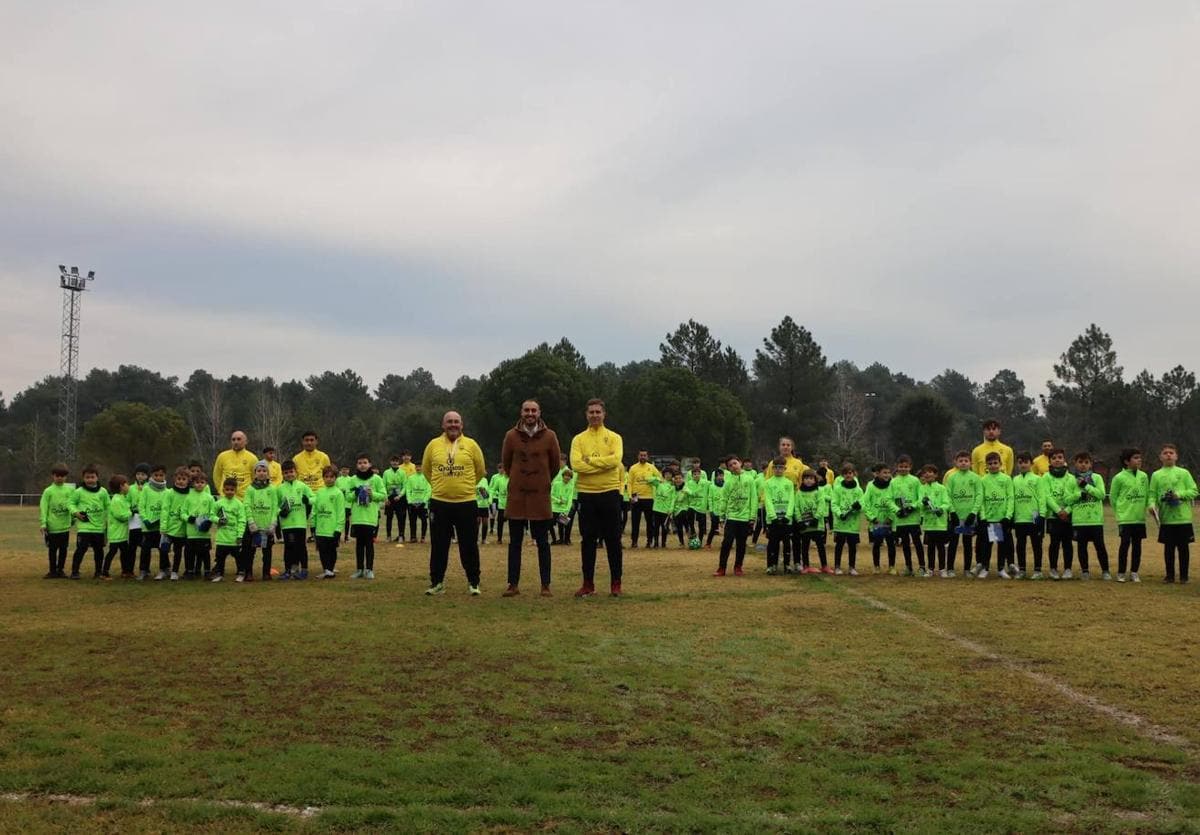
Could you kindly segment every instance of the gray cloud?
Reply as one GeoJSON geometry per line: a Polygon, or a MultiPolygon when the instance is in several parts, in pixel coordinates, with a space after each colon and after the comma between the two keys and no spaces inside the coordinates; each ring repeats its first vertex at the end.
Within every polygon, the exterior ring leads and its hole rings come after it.
{"type": "Polygon", "coordinates": [[[880,362],[924,379],[951,365],[982,380],[1009,366],[1040,388],[1054,359],[1091,320],[1112,332],[1127,369],[1190,363],[1200,250],[1190,227],[1198,211],[1196,3],[761,4],[363,4],[352,7],[214,4],[190,10],[132,1],[65,11],[31,3],[10,3],[0,41],[0,246],[0,293],[24,303],[1,312],[6,356],[0,388],[9,393],[57,368],[55,263],[85,261],[101,273],[85,319],[84,366],[135,362],[183,375],[195,367],[284,377],[351,365],[370,379],[423,364],[446,384],[543,340],[569,335],[592,362],[656,356],[658,342],[678,321],[695,316],[747,356],[785,312],[808,324],[830,357],[880,362]],[[146,321],[198,328],[199,343],[167,338],[147,352],[135,336],[146,321]],[[270,351],[231,351],[244,328],[270,335],[270,351]]]}

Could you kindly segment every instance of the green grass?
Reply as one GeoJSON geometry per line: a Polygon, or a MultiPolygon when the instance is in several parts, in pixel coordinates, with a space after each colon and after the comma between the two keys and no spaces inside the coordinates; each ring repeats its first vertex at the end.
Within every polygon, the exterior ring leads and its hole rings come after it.
{"type": "Polygon", "coordinates": [[[379,545],[375,583],[234,584],[41,581],[44,564],[34,513],[0,510],[0,585],[3,637],[0,646],[0,793],[32,793],[33,799],[0,801],[0,830],[28,832],[90,829],[113,832],[291,830],[520,831],[988,831],[1073,830],[1200,831],[1200,716],[1196,586],[1163,586],[1158,545],[1148,544],[1141,584],[767,577],[756,554],[746,578],[712,579],[712,552],[628,552],[624,599],[572,600],[578,580],[578,549],[555,550],[555,598],[536,597],[536,559],[526,550],[526,596],[503,600],[504,553],[492,544],[484,550],[484,597],[473,600],[453,559],[447,596],[425,599],[427,550],[379,545]],[[1177,746],[1156,742],[1041,687],[1023,675],[863,602],[850,587],[1028,665],[1110,705],[1139,714],[1187,741],[1177,746]],[[223,800],[320,807],[312,818],[218,804],[223,800]],[[87,807],[49,801],[50,793],[101,798],[87,807]]]}

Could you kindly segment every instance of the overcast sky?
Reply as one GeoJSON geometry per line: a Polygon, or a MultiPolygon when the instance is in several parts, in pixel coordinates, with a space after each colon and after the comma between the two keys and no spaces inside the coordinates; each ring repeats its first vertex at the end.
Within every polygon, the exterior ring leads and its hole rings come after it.
{"type": "Polygon", "coordinates": [[[385,373],[428,367],[443,384],[566,334],[593,364],[657,357],[663,335],[692,316],[749,359],[770,327],[789,313],[811,330],[831,360],[880,361],[923,380],[951,365],[981,381],[1009,366],[1040,391],[1058,354],[1093,320],[1112,334],[1126,372],[1198,366],[1196,310],[1200,308],[1200,3],[1191,0],[1043,2],[731,2],[289,3],[6,2],[0,35],[0,389],[6,397],[58,368],[60,314],[57,263],[95,269],[99,277],[83,302],[82,368],[133,363],[184,377],[193,369],[288,378],[352,366],[373,386],[385,373]]]}

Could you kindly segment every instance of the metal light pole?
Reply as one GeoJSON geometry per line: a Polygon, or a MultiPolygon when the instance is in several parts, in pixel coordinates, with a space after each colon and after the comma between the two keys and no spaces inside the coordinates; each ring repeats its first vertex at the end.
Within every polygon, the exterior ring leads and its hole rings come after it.
{"type": "Polygon", "coordinates": [[[59,265],[60,275],[60,286],[63,290],[62,311],[62,329],[60,359],[60,374],[62,379],[59,400],[58,456],[69,466],[73,464],[76,452],[77,430],[77,397],[80,319],[81,315],[81,294],[95,277],[94,271],[88,271],[86,276],[81,276],[78,267],[72,266],[69,271],[65,265],[59,265]]]}

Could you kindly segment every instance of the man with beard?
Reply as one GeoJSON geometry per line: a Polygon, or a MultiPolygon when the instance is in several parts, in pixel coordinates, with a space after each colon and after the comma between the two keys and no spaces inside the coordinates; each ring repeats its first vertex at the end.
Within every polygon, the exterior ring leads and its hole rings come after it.
{"type": "Polygon", "coordinates": [[[553,523],[550,502],[550,489],[561,459],[561,449],[555,432],[549,429],[542,420],[539,403],[533,399],[523,402],[517,425],[505,434],[501,456],[503,468],[508,475],[508,491],[506,515],[509,524],[508,567],[507,587],[502,596],[510,597],[518,595],[521,570],[521,549],[527,526],[537,548],[542,597],[551,597],[551,551],[548,536],[553,523]]]}

